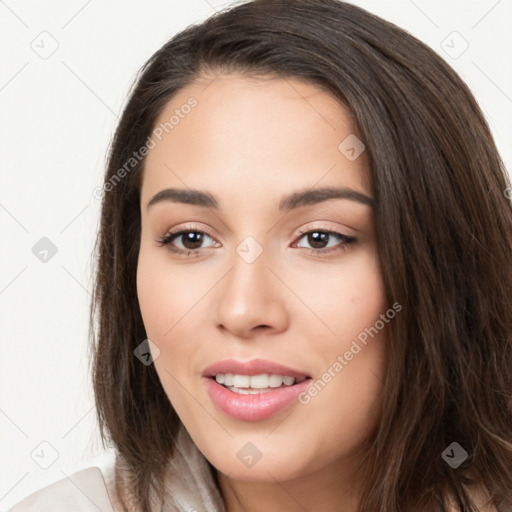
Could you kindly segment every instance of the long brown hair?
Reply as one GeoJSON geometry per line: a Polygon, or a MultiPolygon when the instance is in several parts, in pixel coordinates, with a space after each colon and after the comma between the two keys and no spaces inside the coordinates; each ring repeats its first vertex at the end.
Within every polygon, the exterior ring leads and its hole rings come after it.
{"type": "Polygon", "coordinates": [[[382,415],[375,431],[363,447],[361,512],[446,511],[443,497],[449,493],[458,511],[477,511],[469,487],[474,483],[483,484],[498,512],[512,511],[512,207],[506,191],[511,185],[484,117],[468,87],[437,54],[402,29],[353,5],[336,0],[255,0],[225,10],[180,32],[154,54],[141,69],[110,146],[96,250],[97,262],[91,320],[93,382],[102,439],[113,443],[118,457],[133,471],[133,490],[143,511],[151,510],[148,498],[153,489],[160,496],[168,462],[172,457],[180,421],[163,389],[153,365],[146,366],[134,357],[134,350],[146,337],[137,299],[136,270],[140,239],[140,188],[144,158],[127,169],[126,162],[146,143],[165,104],[181,89],[206,74],[233,71],[254,75],[298,78],[322,88],[351,110],[366,148],[375,200],[375,219],[380,262],[388,303],[399,302],[404,309],[388,327],[389,361],[382,394],[382,415]],[[469,454],[458,468],[451,467],[441,453],[455,441],[469,454]]]}

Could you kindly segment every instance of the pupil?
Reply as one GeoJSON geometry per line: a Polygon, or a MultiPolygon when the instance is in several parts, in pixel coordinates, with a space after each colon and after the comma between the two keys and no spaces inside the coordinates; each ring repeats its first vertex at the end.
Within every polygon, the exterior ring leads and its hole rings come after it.
{"type": "Polygon", "coordinates": [[[328,240],[328,236],[329,236],[327,233],[313,232],[309,234],[308,235],[308,242],[312,247],[317,248],[324,248],[328,240]]]}
{"type": "Polygon", "coordinates": [[[189,232],[184,235],[184,239],[183,243],[186,248],[189,249],[195,249],[200,247],[202,242],[202,233],[196,232],[189,232]],[[192,246],[187,245],[187,244],[191,244],[192,246]]]}

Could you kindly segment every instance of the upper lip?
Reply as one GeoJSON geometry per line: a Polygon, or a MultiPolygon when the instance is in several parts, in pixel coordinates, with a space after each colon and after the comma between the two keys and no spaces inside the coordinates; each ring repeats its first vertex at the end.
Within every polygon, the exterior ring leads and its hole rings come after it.
{"type": "Polygon", "coordinates": [[[213,377],[218,374],[234,374],[251,376],[265,374],[287,376],[298,378],[311,376],[303,372],[293,369],[272,361],[261,359],[253,359],[249,361],[243,361],[232,359],[225,359],[212,364],[205,369],[202,374],[203,377],[213,377]]]}

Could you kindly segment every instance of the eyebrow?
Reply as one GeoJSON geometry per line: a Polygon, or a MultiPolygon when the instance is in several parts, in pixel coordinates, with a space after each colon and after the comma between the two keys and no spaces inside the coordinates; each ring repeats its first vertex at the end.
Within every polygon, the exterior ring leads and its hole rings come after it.
{"type": "MultiPolygon", "coordinates": [[[[362,193],[350,188],[344,187],[339,188],[331,187],[325,187],[321,188],[301,190],[288,195],[282,198],[279,203],[279,211],[289,211],[293,209],[308,205],[320,203],[332,199],[346,199],[357,202],[372,207],[376,206],[374,199],[362,193]]],[[[181,203],[210,208],[219,210],[219,204],[212,194],[198,190],[186,189],[167,188],[160,191],[151,198],[147,205],[147,209],[158,203],[165,202],[172,202],[181,203]]]]}

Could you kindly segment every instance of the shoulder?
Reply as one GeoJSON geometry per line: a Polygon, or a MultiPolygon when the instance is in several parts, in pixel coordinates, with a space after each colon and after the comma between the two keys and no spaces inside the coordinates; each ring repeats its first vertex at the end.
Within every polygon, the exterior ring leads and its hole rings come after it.
{"type": "Polygon", "coordinates": [[[104,512],[114,512],[106,482],[102,471],[99,467],[95,466],[78,471],[67,477],[53,483],[31,494],[15,505],[7,512],[61,512],[73,510],[73,512],[99,511],[104,512]]]}

